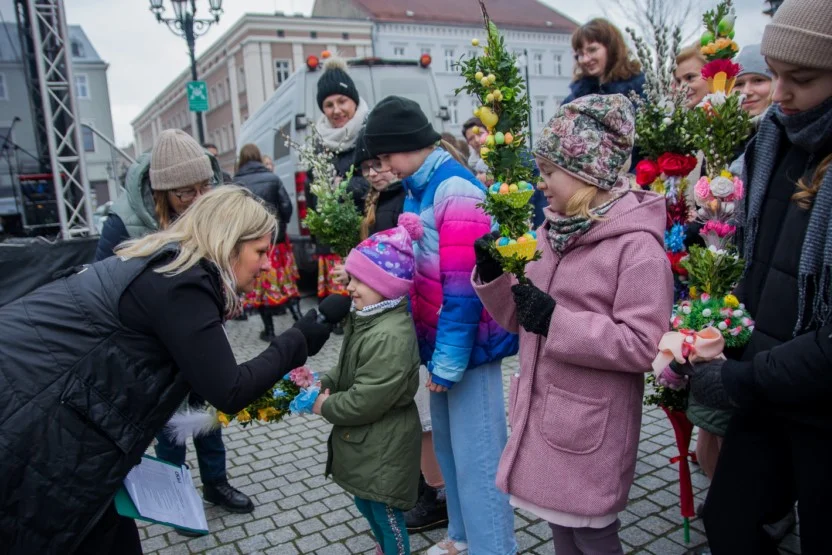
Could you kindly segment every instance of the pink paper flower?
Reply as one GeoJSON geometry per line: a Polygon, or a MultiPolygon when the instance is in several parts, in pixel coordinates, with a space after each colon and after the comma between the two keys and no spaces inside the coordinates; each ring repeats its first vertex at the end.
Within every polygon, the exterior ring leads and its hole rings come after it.
{"type": "Polygon", "coordinates": [[[315,376],[307,367],[300,367],[293,370],[289,373],[289,379],[299,387],[304,388],[312,386],[315,382],[315,376]]]}
{"type": "Polygon", "coordinates": [[[727,200],[732,202],[741,200],[744,195],[744,185],[741,179],[734,177],[733,179],[735,187],[733,192],[727,200]]]}
{"type": "Polygon", "coordinates": [[[711,194],[710,185],[710,181],[707,176],[702,176],[697,182],[694,188],[694,192],[697,198],[702,201],[707,201],[713,198],[711,194]]]}

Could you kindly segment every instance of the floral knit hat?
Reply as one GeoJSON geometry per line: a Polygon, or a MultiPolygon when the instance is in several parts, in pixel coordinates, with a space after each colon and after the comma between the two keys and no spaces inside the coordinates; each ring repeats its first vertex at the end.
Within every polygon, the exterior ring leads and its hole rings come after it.
{"type": "Polygon", "coordinates": [[[350,252],[346,260],[345,267],[346,272],[358,279],[387,299],[394,299],[407,295],[413,283],[414,261],[412,242],[420,239],[424,233],[418,214],[406,213],[399,217],[397,227],[376,233],[366,239],[350,252]]]}
{"type": "Polygon", "coordinates": [[[537,142],[534,154],[550,161],[575,177],[604,190],[627,186],[626,172],[629,168],[629,162],[634,142],[635,124],[635,112],[632,103],[621,94],[606,95],[587,95],[559,107],[556,113],[543,130],[537,142]]]}

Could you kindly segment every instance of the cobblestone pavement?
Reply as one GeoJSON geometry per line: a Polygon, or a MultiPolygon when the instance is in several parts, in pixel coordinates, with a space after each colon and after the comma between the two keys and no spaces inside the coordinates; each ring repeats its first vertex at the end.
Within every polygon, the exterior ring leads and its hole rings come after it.
{"type": "MultiPolygon", "coordinates": [[[[180,555],[203,552],[212,555],[233,555],[255,553],[282,555],[313,552],[317,555],[346,555],[358,553],[374,554],[374,544],[368,525],[353,505],[351,497],[323,475],[326,458],[326,442],[331,426],[318,416],[291,417],[276,425],[255,425],[244,429],[234,424],[224,431],[229,478],[232,484],[253,498],[256,508],[252,514],[236,515],[206,503],[206,513],[211,535],[190,540],[163,526],[139,524],[145,554],[180,555]]],[[[674,437],[667,419],[660,410],[645,408],[636,474],[627,509],[620,514],[622,525],[620,535],[627,553],[674,555],[705,544],[704,530],[700,519],[691,521],[691,544],[685,544],[678,506],[678,467],[669,464],[669,458],[677,454],[674,437]]],[[[520,553],[554,554],[548,524],[519,509],[515,514],[516,537],[520,553]]],[[[244,361],[260,353],[265,345],[258,337],[262,325],[258,316],[245,321],[228,323],[228,333],[239,361],[244,361]]],[[[335,364],[342,340],[334,335],[320,354],[309,360],[309,367],[325,372],[335,364]]],[[[412,553],[419,553],[444,537],[445,529],[439,529],[422,534],[411,534],[412,553]]],[[[692,480],[698,503],[702,499],[709,480],[694,466],[692,480]]],[[[798,539],[793,533],[782,542],[782,553],[799,553],[798,539]]],[[[504,360],[504,382],[507,393],[509,375],[517,370],[517,358],[504,360]]],[[[201,486],[193,447],[189,443],[188,456],[197,486],[201,486]]],[[[288,315],[274,319],[278,332],[292,324],[288,315]]]]}

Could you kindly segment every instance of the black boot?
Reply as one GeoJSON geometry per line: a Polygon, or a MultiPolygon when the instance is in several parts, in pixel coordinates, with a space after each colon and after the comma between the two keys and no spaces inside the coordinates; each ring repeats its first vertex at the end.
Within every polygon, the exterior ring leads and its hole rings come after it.
{"type": "Polygon", "coordinates": [[[262,307],[260,310],[261,318],[264,325],[264,329],[260,335],[261,340],[270,341],[275,337],[273,320],[272,315],[266,307],[262,307]]]}
{"type": "Polygon", "coordinates": [[[448,521],[446,501],[438,499],[438,490],[430,486],[420,481],[420,485],[425,484],[419,499],[413,509],[405,513],[405,521],[408,532],[421,532],[431,530],[446,525],[448,521]]]}
{"type": "Polygon", "coordinates": [[[300,306],[300,298],[294,298],[289,300],[288,304],[288,308],[291,314],[294,321],[299,321],[302,317],[300,306]]]}
{"type": "Polygon", "coordinates": [[[203,499],[208,502],[221,506],[227,510],[234,513],[251,513],[254,509],[254,505],[250,498],[230,485],[226,480],[215,484],[205,484],[203,488],[203,499]]]}

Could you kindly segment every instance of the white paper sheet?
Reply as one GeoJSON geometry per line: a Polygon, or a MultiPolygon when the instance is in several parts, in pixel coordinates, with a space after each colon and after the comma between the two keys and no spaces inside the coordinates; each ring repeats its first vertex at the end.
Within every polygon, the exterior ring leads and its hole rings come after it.
{"type": "Polygon", "coordinates": [[[191,474],[187,467],[178,467],[155,460],[143,457],[140,464],[132,469],[123,482],[139,514],[144,517],[190,529],[207,531],[208,527],[201,498],[193,485],[191,474]]]}

